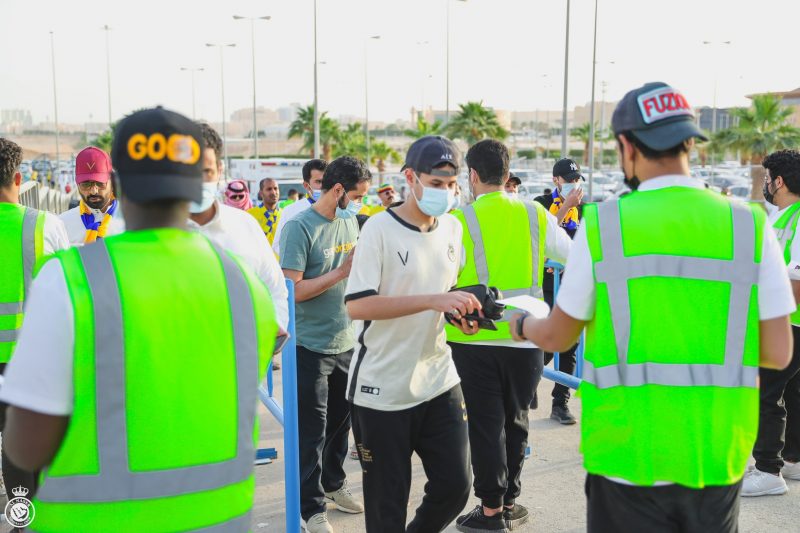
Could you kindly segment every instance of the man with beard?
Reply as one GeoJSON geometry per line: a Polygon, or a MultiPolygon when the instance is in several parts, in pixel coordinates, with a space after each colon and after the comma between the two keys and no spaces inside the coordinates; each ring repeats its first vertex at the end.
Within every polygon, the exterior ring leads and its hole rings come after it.
{"type": "Polygon", "coordinates": [[[81,199],[80,205],[64,213],[60,217],[66,228],[70,244],[74,246],[81,246],[103,238],[121,233],[125,230],[124,222],[117,210],[117,202],[114,196],[111,183],[112,164],[109,155],[101,149],[94,147],[86,147],[76,157],[75,178],[81,199]]]}

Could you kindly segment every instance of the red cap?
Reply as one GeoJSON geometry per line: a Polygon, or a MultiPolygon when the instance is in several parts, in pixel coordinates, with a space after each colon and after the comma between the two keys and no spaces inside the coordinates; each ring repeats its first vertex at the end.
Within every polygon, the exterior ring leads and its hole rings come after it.
{"type": "Polygon", "coordinates": [[[77,156],[75,166],[76,183],[82,183],[88,181],[94,181],[104,183],[109,182],[112,166],[110,156],[104,151],[95,147],[87,147],[80,152],[77,156]]]}

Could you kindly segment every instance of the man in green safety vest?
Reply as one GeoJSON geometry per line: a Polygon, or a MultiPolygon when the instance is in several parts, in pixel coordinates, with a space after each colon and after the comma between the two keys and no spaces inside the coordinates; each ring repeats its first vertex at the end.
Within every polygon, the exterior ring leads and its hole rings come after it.
{"type": "Polygon", "coordinates": [[[269,291],[239,259],[201,235],[186,231],[189,203],[201,201],[203,139],[199,127],[187,118],[159,107],[134,113],[118,124],[112,153],[118,175],[118,188],[128,232],[55,255],[41,270],[33,284],[16,356],[10,365],[0,399],[10,405],[4,442],[10,458],[26,469],[46,468],[39,489],[25,513],[17,506],[9,518],[13,526],[41,532],[80,531],[151,532],[184,531],[249,531],[254,489],[253,473],[257,388],[272,353],[277,327],[269,291]]]}
{"type": "MultiPolygon", "coordinates": [[[[786,493],[788,489],[785,479],[800,480],[800,310],[796,310],[791,314],[792,332],[794,340],[793,360],[785,370],[761,369],[759,373],[760,381],[760,402],[758,435],[753,451],[755,466],[747,471],[743,480],[742,496],[778,495],[786,493]]],[[[766,201],[778,208],[769,218],[768,222],[774,229],[785,260],[795,299],[800,301],[800,238],[796,238],[797,225],[800,218],[800,153],[796,150],[781,150],[767,156],[762,163],[766,171],[763,190],[766,201]]]]}
{"type": "Polygon", "coordinates": [[[738,532],[739,495],[746,466],[756,436],[758,421],[758,366],[782,369],[790,362],[792,341],[788,315],[796,308],[778,243],[759,206],[740,204],[704,189],[703,183],[690,177],[689,154],[695,138],[703,139],[684,95],[664,83],[655,81],[627,93],[617,106],[611,121],[626,182],[634,192],[619,199],[585,207],[583,223],[575,237],[556,304],[548,318],[540,321],[521,314],[512,320],[514,338],[531,340],[546,350],[557,351],[571,346],[586,327],[584,378],[578,393],[583,405],[581,449],[584,457],[589,532],[738,532]]]}
{"type": "MultiPolygon", "coordinates": [[[[469,435],[475,494],[482,501],[473,510],[457,519],[456,528],[467,533],[499,530],[520,525],[528,520],[529,514],[524,505],[515,502],[521,492],[521,475],[528,438],[528,411],[543,370],[543,352],[531,342],[513,342],[507,321],[498,321],[496,331],[481,328],[475,335],[468,335],[452,325],[446,325],[447,337],[461,382],[469,420],[469,435]]],[[[468,180],[474,203],[452,213],[460,221],[464,251],[463,264],[455,287],[464,287],[480,284],[499,288],[505,297],[528,296],[543,299],[543,277],[545,256],[560,262],[566,261],[571,242],[566,232],[559,226],[556,218],[537,202],[525,202],[511,197],[503,190],[509,175],[509,155],[506,145],[492,138],[475,143],[467,152],[468,180]]]]}
{"type": "MultiPolygon", "coordinates": [[[[0,138],[0,229],[0,318],[0,374],[3,374],[15,350],[24,316],[23,311],[28,295],[36,264],[45,256],[69,247],[69,240],[63,223],[55,215],[19,205],[22,176],[20,170],[23,154],[22,148],[8,139],[0,138]]],[[[7,490],[20,486],[30,491],[35,490],[36,480],[33,473],[22,470],[13,464],[3,451],[2,456],[2,473],[7,490]]],[[[0,404],[0,430],[4,425],[7,404],[0,404]]]]}

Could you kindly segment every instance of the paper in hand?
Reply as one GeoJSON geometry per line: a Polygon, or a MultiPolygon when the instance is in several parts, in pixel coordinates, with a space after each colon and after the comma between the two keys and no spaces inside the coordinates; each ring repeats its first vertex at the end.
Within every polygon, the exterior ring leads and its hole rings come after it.
{"type": "Polygon", "coordinates": [[[550,312],[550,308],[548,304],[542,300],[533,297],[528,295],[522,295],[499,300],[496,302],[504,305],[526,311],[533,317],[539,319],[546,318],[550,312]]]}

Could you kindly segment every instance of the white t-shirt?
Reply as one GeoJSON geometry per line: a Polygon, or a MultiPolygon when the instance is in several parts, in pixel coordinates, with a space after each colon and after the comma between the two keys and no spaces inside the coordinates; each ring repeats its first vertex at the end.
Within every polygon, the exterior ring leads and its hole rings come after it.
{"type": "MultiPolygon", "coordinates": [[[[800,281],[800,235],[796,235],[792,242],[790,250],[790,261],[787,267],[789,277],[791,280],[800,281]]],[[[772,227],[783,214],[791,207],[791,205],[781,210],[773,210],[769,216],[768,219],[769,226],[772,227]]],[[[784,250],[780,250],[782,256],[784,250]]]]}
{"type": "Polygon", "coordinates": [[[215,202],[216,210],[213,219],[201,227],[191,219],[187,222],[189,230],[199,232],[241,258],[256,274],[269,290],[275,307],[277,321],[284,330],[288,324],[288,294],[283,273],[264,233],[256,220],[248,212],[215,202]]]}
{"type": "MultiPolygon", "coordinates": [[[[564,279],[557,296],[556,303],[566,314],[578,320],[587,321],[594,317],[595,295],[595,283],[590,253],[587,240],[585,225],[581,225],[575,236],[569,258],[565,266],[564,279]]],[[[758,293],[759,320],[767,320],[790,314],[796,307],[786,271],[786,267],[773,230],[767,223],[764,228],[762,258],[759,268],[758,293]]],[[[670,175],[647,180],[640,185],[639,190],[644,191],[676,186],[702,189],[703,185],[700,181],[686,176],[670,175]]]]}
{"type": "MultiPolygon", "coordinates": [[[[64,224],[69,240],[70,246],[83,246],[85,241],[86,229],[81,218],[80,211],[80,207],[76,207],[61,214],[60,219],[64,224]]],[[[119,234],[125,231],[125,227],[124,220],[115,214],[110,222],[105,236],[108,237],[119,234]]],[[[91,209],[94,216],[95,221],[100,222],[106,214],[102,210],[91,209]]]]}
{"type": "Polygon", "coordinates": [[[70,247],[67,231],[59,217],[49,212],[45,212],[43,228],[43,251],[45,255],[49,255],[61,250],[66,249],[70,247]]]}
{"type": "MultiPolygon", "coordinates": [[[[460,382],[446,341],[444,314],[434,311],[425,311],[416,314],[389,320],[355,321],[357,344],[349,373],[347,398],[359,406],[385,411],[396,411],[410,408],[439,396],[460,382]]],[[[458,277],[462,243],[462,228],[457,219],[449,214],[441,216],[433,230],[426,233],[398,218],[393,209],[373,216],[364,226],[357,245],[345,297],[346,301],[373,295],[404,296],[445,293],[455,285],[458,277]]]]}
{"type": "MultiPolygon", "coordinates": [[[[557,218],[552,214],[546,211],[546,225],[545,254],[546,258],[551,259],[562,264],[566,262],[568,256],[572,245],[572,241],[564,229],[558,223],[557,218]]],[[[504,339],[502,340],[487,340],[468,343],[473,345],[496,346],[531,349],[537,347],[532,341],[523,341],[519,342],[511,339],[504,339]]],[[[462,252],[462,269],[466,262],[466,257],[462,252]]],[[[484,195],[479,195],[476,200],[482,196],[484,195]]],[[[527,226],[524,230],[528,230],[527,226]]]]}
{"type": "Polygon", "coordinates": [[[282,209],[280,217],[273,241],[273,249],[276,255],[279,255],[280,251],[280,238],[283,228],[287,222],[302,212],[311,207],[312,203],[308,198],[304,198],[289,205],[282,209]]]}

